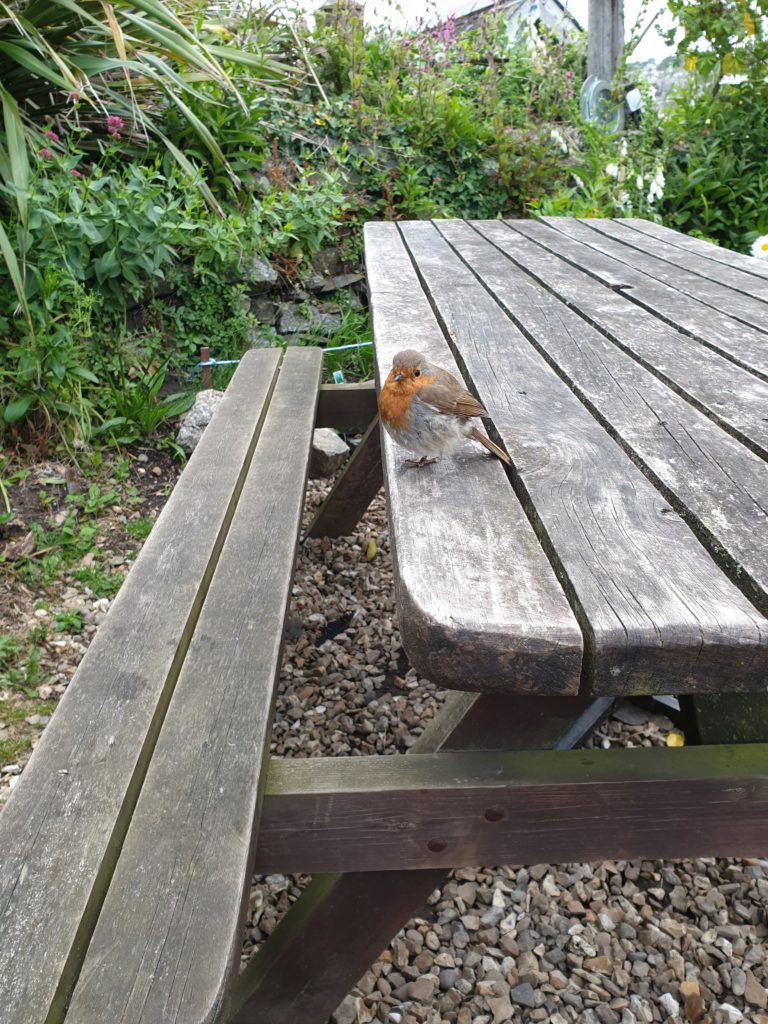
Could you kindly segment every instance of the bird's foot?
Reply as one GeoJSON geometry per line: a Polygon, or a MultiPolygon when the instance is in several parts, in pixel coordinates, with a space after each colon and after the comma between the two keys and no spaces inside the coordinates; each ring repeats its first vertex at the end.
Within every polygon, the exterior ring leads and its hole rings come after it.
{"type": "Polygon", "coordinates": [[[406,468],[420,468],[438,462],[438,458],[434,457],[430,458],[426,456],[422,456],[419,460],[407,459],[403,463],[406,468]]]}

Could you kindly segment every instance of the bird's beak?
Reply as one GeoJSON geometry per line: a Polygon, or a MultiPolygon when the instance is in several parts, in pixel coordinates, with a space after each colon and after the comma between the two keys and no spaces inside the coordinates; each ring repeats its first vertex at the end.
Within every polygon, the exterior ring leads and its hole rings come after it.
{"type": "Polygon", "coordinates": [[[401,373],[396,373],[394,377],[394,381],[399,382],[403,381],[405,378],[403,374],[401,373]]]}

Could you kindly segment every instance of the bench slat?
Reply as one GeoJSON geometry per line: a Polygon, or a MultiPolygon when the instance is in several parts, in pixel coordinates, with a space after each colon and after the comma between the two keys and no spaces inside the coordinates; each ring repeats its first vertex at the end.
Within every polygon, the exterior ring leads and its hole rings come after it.
{"type": "Polygon", "coordinates": [[[242,495],[159,737],[154,755],[66,1018],[67,1024],[91,1024],[95,1021],[195,1024],[222,1020],[229,986],[239,965],[244,918],[280,660],[303,502],[322,358],[320,349],[288,349],[242,495]]]}
{"type": "MultiPolygon", "coordinates": [[[[432,224],[411,222],[400,227],[449,334],[456,340],[471,377],[509,451],[534,515],[551,543],[590,630],[592,684],[595,693],[686,692],[717,690],[727,666],[743,688],[760,688],[768,660],[766,622],[717,567],[679,516],[667,508],[665,500],[543,359],[432,224]],[[733,645],[739,643],[741,666],[733,664],[733,645]],[[669,551],[675,550],[674,573],[670,572],[669,551]]],[[[463,222],[442,222],[441,229],[490,289],[505,258],[463,222]]]]}
{"type": "Polygon", "coordinates": [[[168,701],[227,530],[278,368],[279,352],[265,350],[249,353],[236,373],[225,396],[76,673],[0,818],[0,1022],[11,1024],[60,1020],[64,1003],[108,883],[168,701]]]}
{"type": "Polygon", "coordinates": [[[620,316],[611,321],[602,314],[619,300],[612,291],[586,278],[498,222],[476,222],[472,226],[504,252],[510,250],[526,271],[489,248],[484,279],[504,305],[555,365],[571,387],[589,401],[604,423],[665,490],[665,496],[709,535],[707,546],[714,557],[721,558],[724,550],[732,557],[731,578],[747,572],[759,590],[749,595],[765,611],[768,604],[768,549],[763,541],[768,529],[768,468],[763,460],[723,430],[594,327],[590,321],[600,318],[605,326],[610,321],[622,346],[635,347],[645,328],[643,319],[626,324],[620,316]],[[579,293],[586,294],[587,320],[570,307],[580,305],[579,293]]]}
{"type": "Polygon", "coordinates": [[[713,309],[624,264],[583,241],[584,232],[595,234],[576,219],[557,224],[515,220],[507,222],[514,230],[500,242],[505,251],[534,259],[531,272],[545,280],[540,270],[555,273],[556,290],[644,360],[648,366],[662,373],[735,429],[768,443],[768,431],[762,416],[768,391],[768,342],[765,336],[713,309]],[[542,253],[536,254],[518,240],[521,235],[561,257],[556,261],[542,253]],[[570,272],[566,260],[579,270],[570,272]],[[606,294],[605,285],[615,294],[606,294]]]}
{"type": "MultiPolygon", "coordinates": [[[[624,218],[622,222],[643,234],[658,238],[675,246],[706,257],[710,260],[727,265],[761,278],[768,278],[768,261],[758,259],[712,243],[650,221],[639,218],[624,218]]],[[[717,271],[711,268],[708,277],[717,271]]]]}
{"type": "MultiPolygon", "coordinates": [[[[616,229],[621,226],[610,220],[574,221],[565,217],[565,223],[557,227],[569,232],[577,225],[583,234],[578,235],[592,247],[657,280],[662,281],[677,294],[679,304],[688,306],[687,300],[695,299],[704,308],[700,309],[698,321],[702,329],[706,329],[708,320],[714,310],[729,319],[722,322],[725,327],[730,320],[732,332],[741,332],[743,323],[752,328],[753,335],[765,337],[766,323],[766,308],[763,302],[719,284],[711,278],[706,279],[626,244],[616,229]]],[[[674,305],[671,310],[671,319],[675,320],[674,305]]]]}
{"type": "MultiPolygon", "coordinates": [[[[582,644],[581,633],[554,574],[498,460],[486,456],[475,446],[424,471],[401,466],[408,454],[383,435],[382,441],[394,552],[397,563],[396,582],[402,641],[413,665],[444,685],[467,690],[507,689],[549,695],[575,692],[578,687],[582,644]]],[[[372,304],[378,380],[383,380],[390,371],[395,352],[415,345],[439,364],[458,373],[445,340],[394,224],[374,223],[365,227],[367,272],[372,304]]]]}

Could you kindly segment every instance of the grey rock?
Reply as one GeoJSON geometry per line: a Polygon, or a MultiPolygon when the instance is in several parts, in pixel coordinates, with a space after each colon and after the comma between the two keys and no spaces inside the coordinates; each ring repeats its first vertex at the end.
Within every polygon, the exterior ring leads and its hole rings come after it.
{"type": "Polygon", "coordinates": [[[277,283],[278,277],[276,272],[267,261],[258,256],[249,256],[243,258],[240,263],[240,270],[243,280],[247,283],[249,292],[253,294],[261,294],[277,283]]]}
{"type": "Polygon", "coordinates": [[[339,274],[332,276],[325,276],[318,274],[311,275],[308,285],[309,289],[316,292],[327,293],[339,290],[355,284],[363,279],[363,275],[358,273],[349,273],[347,274],[339,274]]]}
{"type": "Polygon", "coordinates": [[[459,971],[455,968],[448,968],[440,971],[439,978],[439,986],[443,992],[455,987],[457,982],[459,979],[459,971]]]}
{"type": "Polygon", "coordinates": [[[737,1024],[744,1020],[744,1014],[739,1008],[727,1003],[721,1003],[718,1008],[721,1014],[723,1014],[726,1024],[737,1024]]]}
{"type": "Polygon", "coordinates": [[[284,303],[280,307],[278,323],[278,332],[286,335],[305,334],[313,332],[325,335],[332,334],[341,327],[341,314],[334,312],[326,312],[313,305],[305,304],[284,303]]]}
{"type": "Polygon", "coordinates": [[[327,277],[339,274],[343,271],[343,263],[339,250],[334,248],[322,249],[311,258],[311,266],[314,273],[320,276],[327,277]]]}
{"type": "Polygon", "coordinates": [[[251,304],[251,311],[259,322],[263,324],[272,325],[276,322],[279,307],[277,303],[265,298],[257,298],[251,304]]]}
{"type": "Polygon", "coordinates": [[[512,1001],[520,1005],[531,1009],[535,1007],[535,993],[533,988],[530,983],[526,982],[510,989],[509,995],[512,1001]]]}
{"type": "MultiPolygon", "coordinates": [[[[506,995],[495,997],[485,997],[493,1017],[494,1024],[507,1024],[512,1018],[513,1014],[513,1010],[510,998],[506,995]]],[[[527,1006],[533,1004],[523,1004],[527,1006]]]]}
{"type": "Polygon", "coordinates": [[[207,389],[199,392],[193,405],[183,418],[176,437],[176,442],[187,454],[191,454],[199,441],[205,428],[211,420],[223,396],[223,392],[212,389],[207,389]]]}
{"type": "Polygon", "coordinates": [[[731,990],[735,996],[744,996],[746,989],[746,983],[747,977],[745,971],[739,968],[733,968],[731,975],[731,990]]]}
{"type": "Polygon", "coordinates": [[[348,457],[350,449],[340,436],[328,427],[314,430],[309,472],[311,478],[332,476],[341,466],[348,457]]]}
{"type": "Polygon", "coordinates": [[[343,1001],[332,1016],[333,1024],[356,1024],[359,999],[351,995],[347,995],[343,1001]]]}

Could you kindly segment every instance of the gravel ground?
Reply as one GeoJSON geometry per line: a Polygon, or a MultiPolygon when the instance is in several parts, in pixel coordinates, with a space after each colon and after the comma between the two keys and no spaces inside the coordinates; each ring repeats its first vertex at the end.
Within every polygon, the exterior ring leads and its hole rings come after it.
{"type": "MultiPolygon", "coordinates": [[[[461,868],[453,872],[379,957],[333,1015],[334,1024],[417,1024],[528,1024],[647,1024],[654,1021],[768,1024],[768,860],[709,860],[461,868]]],[[[410,668],[400,645],[393,598],[392,571],[385,505],[380,495],[352,538],[313,540],[300,551],[274,726],[272,753],[298,757],[405,753],[438,710],[446,694],[410,668]]],[[[272,875],[254,879],[242,964],[247,964],[309,879],[305,877],[272,875]]],[[[110,602],[73,590],[61,595],[63,605],[80,609],[88,625],[81,636],[51,641],[60,661],[45,696],[54,701],[64,689],[110,602]]],[[[625,704],[589,742],[597,746],[664,745],[673,723],[625,704]]],[[[313,482],[309,487],[307,517],[322,499],[328,484],[313,482]]],[[[0,790],[8,791],[23,770],[23,762],[0,776],[0,790]]],[[[17,593],[17,615],[35,618],[33,594],[27,608],[17,593]]]]}

